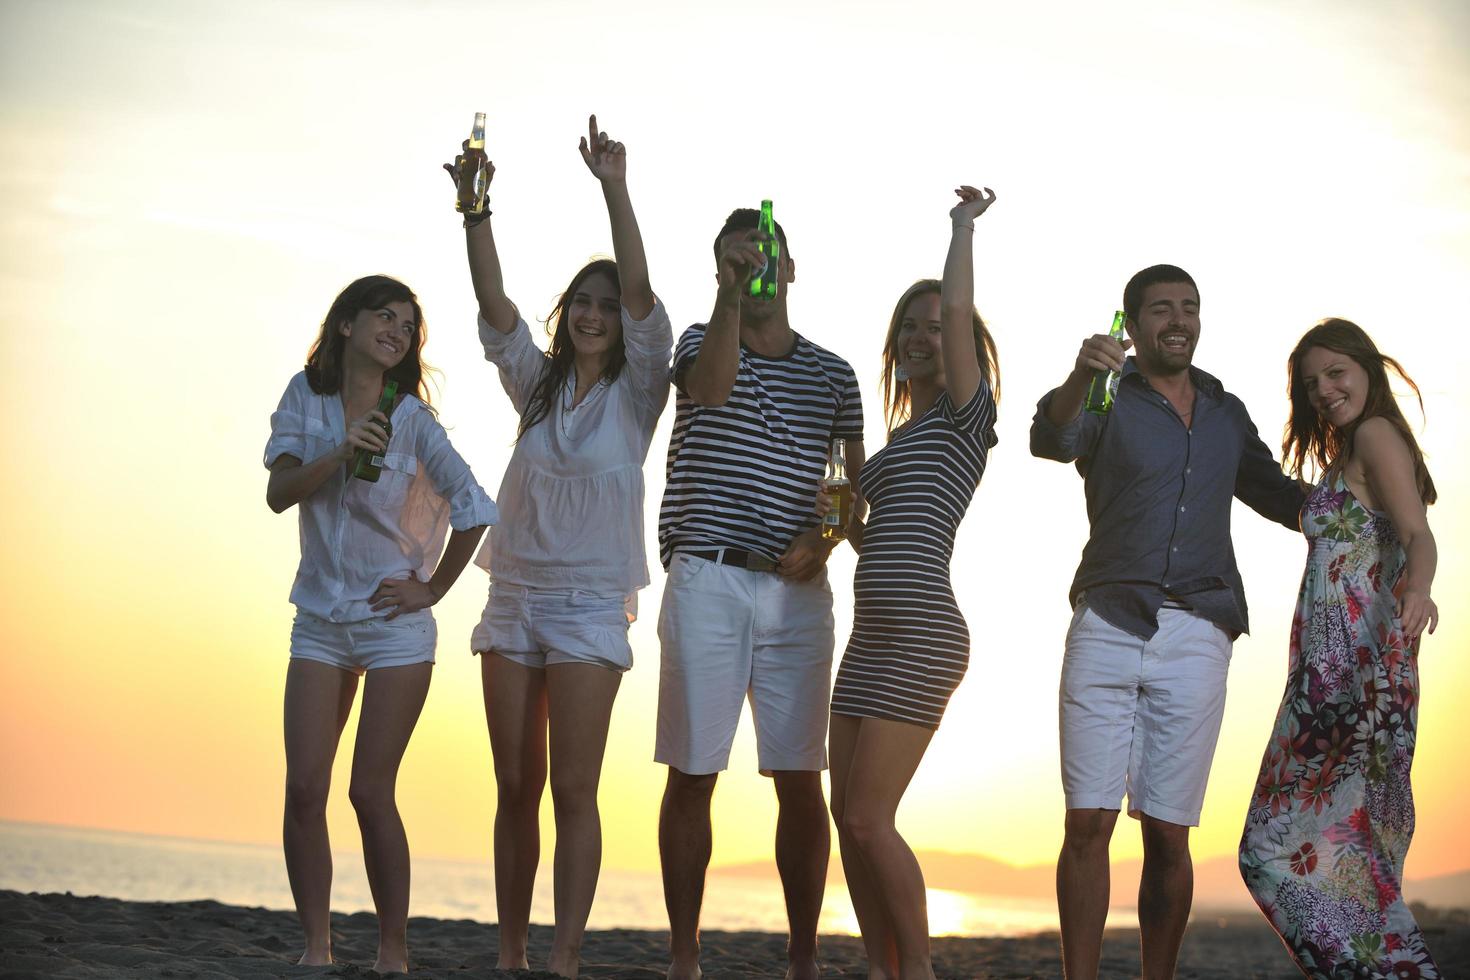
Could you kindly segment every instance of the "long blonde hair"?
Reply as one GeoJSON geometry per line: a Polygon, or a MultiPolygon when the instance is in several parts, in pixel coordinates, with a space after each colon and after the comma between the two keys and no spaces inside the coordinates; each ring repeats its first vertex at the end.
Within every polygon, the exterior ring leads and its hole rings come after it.
{"type": "MultiPolygon", "coordinates": [[[[882,384],[886,424],[889,434],[909,420],[911,413],[911,395],[908,381],[896,376],[899,358],[898,351],[898,337],[905,310],[913,299],[929,293],[940,295],[942,286],[939,279],[921,279],[906,289],[899,299],[893,312],[884,344],[882,356],[882,384]]],[[[1000,380],[997,351],[994,341],[978,311],[973,309],[973,328],[977,360],[982,379],[991,390],[998,404],[1000,396],[1000,380]]]]}

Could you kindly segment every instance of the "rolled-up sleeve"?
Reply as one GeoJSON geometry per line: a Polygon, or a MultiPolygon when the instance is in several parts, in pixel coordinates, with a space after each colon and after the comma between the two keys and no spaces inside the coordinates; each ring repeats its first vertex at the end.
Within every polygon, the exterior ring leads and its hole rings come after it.
{"type": "Polygon", "coordinates": [[[624,346],[627,360],[625,370],[629,370],[638,401],[655,421],[667,402],[670,385],[670,362],[673,345],[673,334],[670,319],[661,301],[656,296],[653,310],[642,320],[634,320],[625,308],[621,311],[624,346]]]}
{"type": "Polygon", "coordinates": [[[307,461],[306,434],[306,420],[300,388],[304,383],[304,376],[298,375],[288,385],[270,419],[271,431],[264,453],[264,466],[269,469],[282,455],[290,455],[303,462],[307,461]]]}
{"type": "Polygon", "coordinates": [[[1090,454],[1096,443],[1101,426],[1101,418],[1086,411],[1079,412],[1076,418],[1060,426],[1053,423],[1047,416],[1047,410],[1055,394],[1055,389],[1044,395],[1038,403],[1030,431],[1030,451],[1035,456],[1062,462],[1072,462],[1083,456],[1090,454]]]}
{"type": "Polygon", "coordinates": [[[415,453],[438,493],[450,507],[450,526],[457,532],[498,523],[498,511],[494,502],[476,480],[469,466],[453,447],[442,426],[428,411],[423,410],[415,453]]]}
{"type": "Polygon", "coordinates": [[[528,323],[519,317],[511,333],[503,333],[493,328],[482,317],[478,317],[478,332],[486,360],[498,366],[502,386],[519,414],[523,412],[546,366],[546,355],[532,340],[528,323]]]}

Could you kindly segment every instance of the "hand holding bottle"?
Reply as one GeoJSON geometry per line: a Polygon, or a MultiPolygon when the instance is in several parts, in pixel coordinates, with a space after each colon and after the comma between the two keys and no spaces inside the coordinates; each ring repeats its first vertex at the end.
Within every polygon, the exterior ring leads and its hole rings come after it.
{"type": "Polygon", "coordinates": [[[579,150],[590,172],[602,183],[616,183],[626,181],[626,151],[623,143],[610,140],[606,132],[599,131],[595,114],[588,116],[588,136],[581,138],[579,150]]]}
{"type": "Polygon", "coordinates": [[[752,229],[731,232],[721,239],[718,267],[720,289],[738,289],[745,286],[755,274],[764,269],[766,259],[759,246],[763,239],[762,232],[752,229]]]}
{"type": "Polygon", "coordinates": [[[1098,371],[1109,372],[1121,372],[1125,362],[1125,352],[1132,347],[1132,339],[1124,337],[1120,342],[1104,332],[1087,338],[1081,346],[1074,367],[1074,373],[1090,377],[1098,371]]]}
{"type": "MultiPolygon", "coordinates": [[[[463,141],[461,153],[456,155],[452,163],[445,163],[441,166],[448,174],[451,180],[458,186],[460,179],[461,169],[465,160],[465,156],[469,149],[469,140],[463,141]]],[[[485,182],[487,187],[492,180],[495,170],[494,163],[486,159],[485,164],[485,182]]]]}
{"type": "Polygon", "coordinates": [[[389,420],[385,414],[374,408],[361,417],[348,422],[345,441],[336,447],[335,454],[343,462],[350,461],[359,449],[379,454],[386,449],[389,420]]]}

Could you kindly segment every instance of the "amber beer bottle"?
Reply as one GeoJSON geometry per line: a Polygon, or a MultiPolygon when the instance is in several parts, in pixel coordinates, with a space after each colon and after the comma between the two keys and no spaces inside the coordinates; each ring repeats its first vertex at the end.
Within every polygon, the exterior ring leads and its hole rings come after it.
{"type": "Polygon", "coordinates": [[[765,259],[764,267],[750,280],[750,296],[773,300],[777,294],[777,273],[780,257],[780,245],[775,225],[771,200],[762,200],[761,205],[758,230],[764,233],[765,239],[758,245],[765,259]]]}
{"type": "MultiPolygon", "coordinates": [[[[355,453],[353,463],[352,476],[373,483],[378,481],[383,463],[383,455],[360,447],[355,453]]],[[[397,391],[397,381],[389,380],[385,384],[377,406],[377,411],[390,419],[397,391]]],[[[391,422],[377,423],[384,429],[385,449],[387,440],[391,438],[392,429],[391,422]]]]}
{"type": "MultiPolygon", "coordinates": [[[[1094,375],[1088,389],[1085,407],[1087,411],[1100,415],[1106,415],[1110,410],[1117,392],[1120,376],[1119,372],[1098,370],[1094,375]]],[[[1108,336],[1120,342],[1125,338],[1126,315],[1124,311],[1116,311],[1108,336]]]]}
{"type": "Polygon", "coordinates": [[[486,211],[488,201],[487,196],[488,187],[487,158],[485,151],[485,113],[476,113],[471,135],[466,149],[460,159],[456,210],[462,213],[479,215],[486,211]]]}
{"type": "Polygon", "coordinates": [[[844,540],[847,536],[847,529],[852,515],[853,489],[846,472],[845,459],[845,438],[834,438],[831,443],[825,476],[821,483],[821,491],[832,498],[832,505],[822,520],[821,534],[824,539],[834,541],[844,540]]]}

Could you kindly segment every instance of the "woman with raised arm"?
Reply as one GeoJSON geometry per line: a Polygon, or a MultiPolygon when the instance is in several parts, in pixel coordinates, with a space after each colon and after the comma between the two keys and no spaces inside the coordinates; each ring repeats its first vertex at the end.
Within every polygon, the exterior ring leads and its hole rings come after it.
{"type": "Polygon", "coordinates": [[[420,355],[426,332],[417,298],[401,281],[372,275],[348,285],[330,306],[304,370],[291,379],[272,419],[264,461],[270,471],[267,502],[277,514],[297,504],[302,555],[290,597],[297,609],[292,627],[284,706],[287,777],[283,834],[287,871],[305,937],[304,966],[332,963],[329,911],[332,865],[325,811],[335,750],[353,704],[359,678],[367,674],[348,793],[358,818],[369,883],[379,920],[378,972],[407,971],[406,924],[411,873],[407,840],[395,803],[396,773],[426,697],[438,633],[430,608],[444,596],[471,557],[486,527],[496,521],[496,508],[452,446],[428,401],[420,355]],[[389,382],[398,393],[385,412],[378,409],[389,382]]]}
{"type": "MultiPolygon", "coordinates": [[[[924,880],[914,855],[894,826],[897,807],[967,666],[969,636],[950,584],[949,569],[955,534],[983,474],[989,450],[994,446],[998,371],[994,342],[974,306],[972,241],[975,221],[995,200],[994,193],[965,186],[956,190],[961,202],[951,210],[952,234],[942,282],[921,279],[902,295],[893,314],[881,358],[889,440],[856,474],[861,495],[873,508],[866,524],[855,516],[847,535],[860,556],[856,570],[854,626],[832,693],[830,740],[832,811],[838,828],[842,862],[867,953],[870,980],[932,979],[924,880]]],[[[817,512],[826,513],[829,501],[819,494],[817,512]]]]}
{"type": "Polygon", "coordinates": [[[527,969],[527,931],[539,846],[538,812],[549,762],[557,838],[554,857],[555,929],[547,970],[576,978],[582,939],[602,859],[597,792],[612,707],[622,675],[633,662],[627,632],[637,591],[649,583],[644,547],[642,466],[668,395],[672,334],[669,318],[651,288],[642,241],[626,185],[625,147],[598,130],[595,115],[580,148],[585,164],[601,185],[609,216],[616,261],[593,261],[575,274],[547,320],[552,332],[549,350],[542,352],[505,292],[490,219],[465,219],[469,264],[480,313],[479,331],[487,359],[497,365],[503,385],[520,417],[517,441],[499,493],[505,520],[486,544],[491,595],[471,645],[482,657],[484,699],[498,787],[494,847],[501,969],[527,969]]]}
{"type": "Polygon", "coordinates": [[[1422,631],[1434,632],[1439,615],[1430,594],[1438,556],[1425,511],[1437,496],[1420,449],[1393,395],[1388,378],[1390,368],[1419,393],[1398,362],[1382,353],[1360,327],[1344,319],[1326,319],[1306,332],[1288,361],[1291,413],[1282,450],[1296,476],[1314,467],[1322,476],[1300,513],[1309,549],[1291,634],[1286,689],[1248,814],[1238,859],[1246,884],[1304,973],[1314,977],[1441,977],[1401,892],[1403,865],[1415,822],[1410,773],[1415,744],[1419,683],[1416,660],[1422,631]]]}

